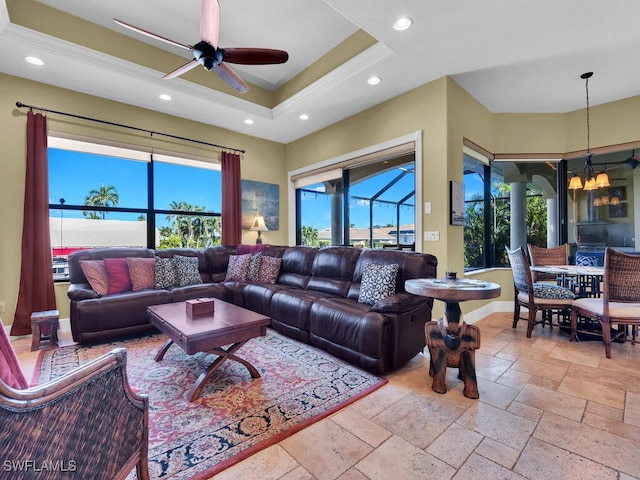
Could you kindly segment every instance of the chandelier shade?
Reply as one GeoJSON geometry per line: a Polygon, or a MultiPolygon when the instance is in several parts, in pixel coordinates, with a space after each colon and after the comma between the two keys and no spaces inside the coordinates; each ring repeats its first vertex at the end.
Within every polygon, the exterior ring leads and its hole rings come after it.
{"type": "Polygon", "coordinates": [[[604,188],[610,186],[609,178],[605,171],[603,170],[595,176],[592,161],[593,154],[590,150],[590,120],[589,97],[588,82],[594,72],[587,72],[581,75],[581,78],[585,80],[586,100],[586,116],[587,138],[587,151],[585,156],[584,179],[584,185],[581,177],[575,173],[570,180],[568,190],[576,190],[583,189],[586,191],[595,190],[599,188],[604,188]]]}

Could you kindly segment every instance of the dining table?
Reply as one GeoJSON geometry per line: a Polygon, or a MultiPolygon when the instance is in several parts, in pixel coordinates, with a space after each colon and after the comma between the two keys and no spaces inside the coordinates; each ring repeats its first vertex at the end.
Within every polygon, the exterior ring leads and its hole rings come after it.
{"type": "Polygon", "coordinates": [[[557,280],[557,284],[572,289],[579,297],[600,297],[602,292],[601,285],[604,275],[604,267],[600,266],[570,265],[541,265],[529,267],[531,271],[556,275],[557,280]]]}

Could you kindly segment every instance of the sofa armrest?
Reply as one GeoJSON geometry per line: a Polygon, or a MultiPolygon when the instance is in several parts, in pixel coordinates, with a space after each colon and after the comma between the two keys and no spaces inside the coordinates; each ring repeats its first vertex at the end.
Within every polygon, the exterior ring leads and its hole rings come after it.
{"type": "Polygon", "coordinates": [[[89,284],[70,284],[67,294],[68,298],[73,301],[77,301],[89,299],[99,298],[101,296],[93,290],[89,284]]]}
{"type": "Polygon", "coordinates": [[[372,308],[373,311],[384,313],[400,313],[414,309],[427,302],[427,298],[408,293],[399,293],[376,301],[372,308]]]}

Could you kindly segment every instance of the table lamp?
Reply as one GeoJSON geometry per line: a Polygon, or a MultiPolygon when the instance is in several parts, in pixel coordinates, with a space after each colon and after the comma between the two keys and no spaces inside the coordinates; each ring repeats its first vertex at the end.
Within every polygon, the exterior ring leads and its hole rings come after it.
{"type": "Polygon", "coordinates": [[[250,227],[250,231],[257,231],[258,235],[256,240],[256,244],[262,244],[261,233],[263,231],[269,231],[265,223],[264,216],[257,214],[252,223],[252,226],[250,227]]]}

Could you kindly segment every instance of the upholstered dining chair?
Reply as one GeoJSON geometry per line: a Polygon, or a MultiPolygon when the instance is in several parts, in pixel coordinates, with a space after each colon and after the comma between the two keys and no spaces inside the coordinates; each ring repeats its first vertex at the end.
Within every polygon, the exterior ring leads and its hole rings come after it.
{"type": "Polygon", "coordinates": [[[609,247],[605,250],[604,262],[603,293],[601,298],[581,298],[573,302],[571,318],[571,341],[575,340],[578,330],[578,316],[587,317],[600,322],[602,327],[602,335],[606,358],[611,358],[611,343],[613,339],[611,328],[613,324],[617,325],[618,329],[614,336],[620,338],[626,338],[627,330],[621,326],[633,326],[632,344],[635,344],[637,330],[640,325],[640,283],[639,279],[640,265],[640,255],[624,253],[609,247]]]}
{"type": "MultiPolygon", "coordinates": [[[[567,265],[569,261],[568,256],[569,251],[567,243],[556,247],[548,247],[550,248],[541,247],[530,244],[527,245],[531,266],[546,266],[567,265]]],[[[545,281],[551,281],[556,282],[556,275],[547,273],[536,272],[532,272],[534,282],[545,281]]]]}
{"type": "Polygon", "coordinates": [[[534,326],[540,323],[544,324],[547,318],[546,311],[563,311],[569,313],[573,302],[576,297],[571,290],[554,284],[544,283],[534,283],[528,259],[523,247],[512,250],[506,249],[512,269],[515,293],[513,327],[516,328],[519,320],[527,320],[527,337],[531,337],[534,326]],[[528,314],[527,318],[520,317],[521,306],[527,308],[528,314]],[[542,312],[542,320],[536,320],[538,310],[542,312]]]}
{"type": "Polygon", "coordinates": [[[17,474],[15,478],[37,478],[39,472],[46,478],[61,478],[67,476],[80,479],[126,479],[135,467],[137,480],[148,480],[148,396],[132,392],[126,374],[126,349],[118,348],[83,365],[50,382],[29,388],[4,328],[0,323],[0,457],[5,472],[17,474]]]}

